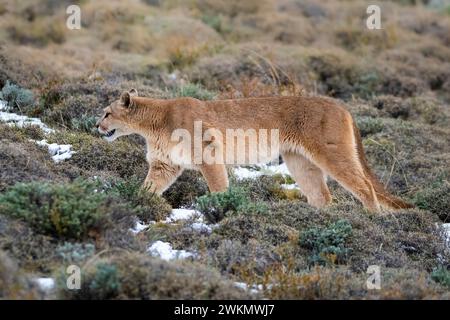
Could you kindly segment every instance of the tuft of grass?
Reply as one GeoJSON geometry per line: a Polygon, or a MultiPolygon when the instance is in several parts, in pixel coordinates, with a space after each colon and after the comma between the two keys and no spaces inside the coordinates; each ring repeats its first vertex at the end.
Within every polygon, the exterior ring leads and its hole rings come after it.
{"type": "Polygon", "coordinates": [[[323,228],[319,227],[314,227],[307,230],[302,233],[299,240],[299,244],[303,247],[311,250],[310,263],[314,265],[316,264],[325,265],[331,263],[342,263],[349,251],[345,246],[346,241],[352,233],[352,225],[346,220],[339,220],[323,228]]]}

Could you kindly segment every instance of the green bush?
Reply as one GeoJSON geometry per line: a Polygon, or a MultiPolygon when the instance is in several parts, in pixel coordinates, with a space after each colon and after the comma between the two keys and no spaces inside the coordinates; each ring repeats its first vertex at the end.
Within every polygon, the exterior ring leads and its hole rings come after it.
{"type": "Polygon", "coordinates": [[[93,298],[96,299],[109,299],[115,297],[118,293],[120,289],[120,283],[118,277],[118,271],[116,266],[105,263],[100,263],[96,265],[96,270],[92,279],[89,284],[89,291],[97,293],[93,298]]]}
{"type": "Polygon", "coordinates": [[[95,116],[85,115],[83,115],[79,118],[75,118],[71,119],[71,128],[78,131],[91,132],[96,130],[95,125],[97,120],[95,116]]]}
{"type": "Polygon", "coordinates": [[[375,134],[382,131],[384,127],[383,123],[380,119],[369,117],[357,117],[356,119],[357,125],[359,129],[361,137],[365,137],[369,135],[375,134]]]}
{"type": "Polygon", "coordinates": [[[450,183],[444,179],[436,181],[432,184],[420,190],[415,194],[414,198],[414,202],[416,206],[422,209],[430,211],[438,215],[441,220],[447,222],[450,220],[450,183]]]}
{"type": "Polygon", "coordinates": [[[223,192],[212,193],[202,196],[198,198],[195,207],[203,214],[204,214],[207,220],[212,223],[216,223],[224,218],[227,213],[231,211],[237,212],[240,209],[244,207],[249,205],[249,200],[247,196],[242,188],[234,187],[230,187],[227,191],[223,192]]]}
{"type": "Polygon", "coordinates": [[[109,191],[111,193],[120,197],[129,203],[133,209],[133,213],[139,217],[142,221],[147,222],[151,220],[161,220],[167,217],[171,213],[172,209],[171,205],[163,198],[145,188],[142,188],[142,182],[136,177],[134,176],[126,180],[120,180],[114,183],[109,191]]]}
{"type": "Polygon", "coordinates": [[[74,243],[66,242],[63,244],[58,246],[56,249],[57,254],[66,262],[71,263],[78,263],[84,261],[95,254],[95,245],[90,243],[83,244],[81,243],[74,243]]]}
{"type": "Polygon", "coordinates": [[[324,228],[318,227],[314,227],[307,230],[301,234],[299,242],[301,246],[310,250],[311,250],[310,263],[313,264],[318,264],[339,263],[344,260],[349,251],[345,246],[346,239],[352,234],[352,227],[348,221],[344,220],[339,220],[336,222],[331,224],[324,228]]]}
{"type": "Polygon", "coordinates": [[[25,113],[29,111],[32,106],[33,108],[34,102],[34,98],[33,94],[30,90],[22,88],[18,86],[7,81],[3,87],[0,93],[0,99],[7,101],[9,110],[18,110],[25,113]]]}
{"type": "Polygon", "coordinates": [[[434,269],[432,273],[431,274],[432,279],[436,282],[444,286],[446,286],[450,288],[450,271],[447,269],[443,267],[439,267],[439,268],[434,269]]]}
{"type": "Polygon", "coordinates": [[[212,92],[204,88],[199,84],[189,83],[186,84],[181,86],[176,89],[175,90],[173,94],[176,97],[191,97],[202,100],[211,100],[215,98],[215,93],[212,92]]]}
{"type": "Polygon", "coordinates": [[[91,182],[81,180],[77,180],[72,183],[53,184],[40,182],[22,183],[17,184],[10,188],[0,196],[0,213],[24,220],[38,232],[40,233],[67,238],[72,238],[79,239],[85,237],[90,229],[98,227],[105,216],[108,208],[108,199],[106,195],[98,190],[98,185],[91,182]]]}

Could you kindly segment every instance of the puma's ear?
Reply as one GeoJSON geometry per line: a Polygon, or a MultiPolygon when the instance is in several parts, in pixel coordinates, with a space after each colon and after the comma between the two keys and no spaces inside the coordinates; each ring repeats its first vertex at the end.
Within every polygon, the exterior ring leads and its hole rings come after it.
{"type": "Polygon", "coordinates": [[[129,107],[131,102],[131,97],[130,93],[125,91],[121,94],[120,99],[121,104],[125,107],[129,107]]]}
{"type": "Polygon", "coordinates": [[[138,96],[138,93],[136,89],[134,88],[132,88],[129,92],[130,95],[133,96],[138,96]]]}

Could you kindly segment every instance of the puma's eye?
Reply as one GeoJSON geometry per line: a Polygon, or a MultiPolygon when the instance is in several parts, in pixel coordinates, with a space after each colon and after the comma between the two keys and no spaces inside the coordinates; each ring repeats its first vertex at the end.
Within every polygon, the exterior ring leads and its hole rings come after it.
{"type": "Polygon", "coordinates": [[[105,114],[104,118],[107,118],[111,113],[110,114],[109,112],[105,114]]]}

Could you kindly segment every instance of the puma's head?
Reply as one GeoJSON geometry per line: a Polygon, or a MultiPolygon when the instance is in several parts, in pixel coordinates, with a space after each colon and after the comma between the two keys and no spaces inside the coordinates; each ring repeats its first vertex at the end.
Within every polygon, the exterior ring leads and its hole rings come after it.
{"type": "Polygon", "coordinates": [[[130,107],[132,103],[132,97],[138,95],[137,90],[132,88],[130,91],[126,91],[121,94],[120,99],[113,102],[107,107],[103,110],[103,114],[96,123],[99,133],[101,133],[107,141],[111,142],[115,140],[116,138],[133,133],[131,126],[130,128],[129,119],[130,107]]]}

